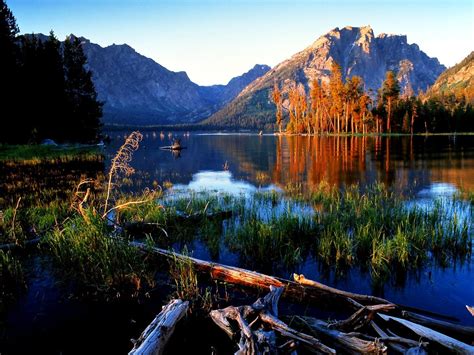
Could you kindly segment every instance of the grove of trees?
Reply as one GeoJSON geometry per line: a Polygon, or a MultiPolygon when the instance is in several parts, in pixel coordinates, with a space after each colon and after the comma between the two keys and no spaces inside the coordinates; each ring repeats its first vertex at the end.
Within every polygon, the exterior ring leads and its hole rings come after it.
{"type": "Polygon", "coordinates": [[[354,76],[343,81],[341,67],[333,61],[329,83],[323,83],[316,79],[309,84],[309,93],[302,83],[294,83],[285,94],[276,82],[271,95],[276,108],[276,121],[281,133],[284,117],[287,117],[286,133],[306,133],[310,134],[335,133],[365,134],[370,133],[412,133],[461,132],[472,132],[474,128],[474,110],[472,104],[465,95],[452,94],[427,98],[422,95],[414,96],[409,90],[402,95],[395,73],[388,71],[386,77],[376,95],[365,91],[362,77],[354,76]]]}
{"type": "Polygon", "coordinates": [[[2,120],[2,128],[0,132],[0,143],[36,143],[46,139],[52,139],[59,142],[77,142],[92,143],[100,140],[100,119],[102,115],[102,103],[98,101],[91,74],[86,68],[86,58],[80,41],[77,37],[68,36],[62,44],[51,30],[49,37],[32,35],[19,35],[19,30],[15,18],[4,0],[0,0],[0,113],[2,120]]]}

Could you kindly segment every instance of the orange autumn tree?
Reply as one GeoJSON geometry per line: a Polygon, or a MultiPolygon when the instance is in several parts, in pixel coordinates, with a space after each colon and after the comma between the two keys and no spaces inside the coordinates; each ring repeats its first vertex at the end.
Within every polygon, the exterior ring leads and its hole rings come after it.
{"type": "Polygon", "coordinates": [[[340,133],[341,129],[341,118],[343,114],[344,108],[344,85],[342,79],[342,74],[340,65],[334,61],[332,64],[331,69],[330,81],[329,86],[331,103],[330,112],[333,129],[336,133],[340,133]]]}
{"type": "Polygon", "coordinates": [[[276,106],[276,122],[279,128],[279,132],[281,135],[282,131],[283,111],[283,106],[282,95],[278,85],[275,81],[274,86],[272,93],[272,99],[276,106]]]}

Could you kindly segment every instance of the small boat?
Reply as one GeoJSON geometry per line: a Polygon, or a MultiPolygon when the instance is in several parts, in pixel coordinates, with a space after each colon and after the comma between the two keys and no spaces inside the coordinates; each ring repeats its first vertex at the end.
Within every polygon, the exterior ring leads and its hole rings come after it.
{"type": "Polygon", "coordinates": [[[258,135],[261,136],[263,135],[263,131],[261,129],[261,132],[260,130],[258,135]]]}
{"type": "Polygon", "coordinates": [[[180,151],[178,150],[186,149],[186,147],[183,147],[179,139],[175,139],[173,142],[173,144],[169,146],[166,146],[160,147],[160,149],[165,150],[180,151]]]}

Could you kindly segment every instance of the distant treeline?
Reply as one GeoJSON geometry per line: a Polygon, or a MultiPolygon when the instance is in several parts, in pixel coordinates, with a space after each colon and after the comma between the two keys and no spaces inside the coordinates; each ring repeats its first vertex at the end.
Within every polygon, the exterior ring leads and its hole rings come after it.
{"type": "Polygon", "coordinates": [[[337,63],[333,63],[329,83],[322,83],[316,79],[311,82],[308,94],[303,84],[295,83],[285,92],[275,83],[272,93],[272,98],[276,108],[276,123],[280,131],[284,129],[290,133],[308,133],[312,134],[327,133],[412,133],[469,132],[474,131],[474,111],[472,105],[464,93],[456,93],[427,97],[422,94],[416,96],[408,90],[403,96],[394,72],[388,71],[385,79],[375,98],[364,90],[364,84],[362,78],[358,76],[351,77],[344,82],[342,78],[341,68],[337,63]],[[282,126],[287,121],[286,128],[282,126]]]}
{"type": "Polygon", "coordinates": [[[92,143],[100,140],[100,119],[102,115],[102,103],[97,100],[97,94],[93,85],[91,72],[85,68],[86,58],[79,39],[73,36],[68,36],[62,44],[52,31],[46,40],[33,35],[18,36],[19,30],[14,17],[4,0],[0,0],[0,114],[2,118],[2,127],[0,135],[0,143],[37,143],[47,138],[60,142],[77,142],[92,143]]]}

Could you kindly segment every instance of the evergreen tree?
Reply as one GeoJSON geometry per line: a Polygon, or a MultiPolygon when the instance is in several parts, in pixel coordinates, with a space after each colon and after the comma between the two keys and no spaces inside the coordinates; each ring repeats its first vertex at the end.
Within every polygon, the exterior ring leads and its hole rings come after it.
{"type": "Polygon", "coordinates": [[[52,30],[46,42],[45,40],[43,52],[42,65],[43,76],[47,76],[47,80],[43,83],[44,111],[43,121],[41,126],[42,132],[41,136],[45,138],[50,138],[61,141],[65,138],[64,133],[68,128],[64,117],[66,112],[65,103],[66,103],[65,84],[65,75],[62,52],[61,44],[55,36],[52,30]]]}
{"type": "Polygon", "coordinates": [[[9,117],[3,116],[8,112],[14,112],[17,105],[18,89],[16,79],[18,75],[18,68],[17,55],[18,47],[16,43],[16,36],[19,31],[15,18],[4,0],[0,0],[0,108],[3,118],[9,120],[13,130],[8,132],[4,129],[0,130],[0,141],[8,141],[15,140],[20,128],[19,122],[13,117],[9,117]]]}
{"type": "Polygon", "coordinates": [[[43,123],[44,115],[44,92],[43,87],[44,83],[48,78],[44,74],[43,66],[44,52],[43,43],[34,35],[20,36],[20,53],[19,58],[21,65],[21,69],[19,75],[19,82],[21,86],[21,97],[29,104],[25,105],[20,105],[16,111],[20,117],[22,127],[21,134],[17,142],[26,143],[36,143],[42,139],[40,130],[43,123]]]}
{"type": "Polygon", "coordinates": [[[100,137],[100,118],[102,115],[102,103],[98,101],[94,85],[92,81],[92,72],[84,67],[87,61],[80,40],[74,36],[69,36],[64,43],[64,63],[66,82],[66,91],[70,114],[71,134],[71,138],[86,142],[96,142],[100,137]]]}

